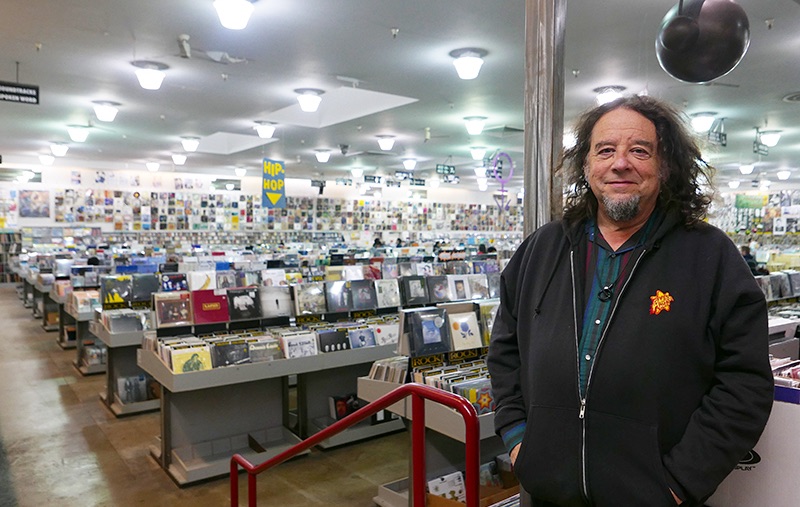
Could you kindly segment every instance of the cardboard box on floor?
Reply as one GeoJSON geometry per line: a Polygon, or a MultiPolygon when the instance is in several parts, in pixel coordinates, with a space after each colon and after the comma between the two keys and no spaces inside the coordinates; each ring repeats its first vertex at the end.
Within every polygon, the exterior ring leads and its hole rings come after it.
{"type": "MultiPolygon", "coordinates": [[[[482,486],[480,489],[480,498],[479,507],[486,507],[511,496],[519,492],[519,484],[512,487],[506,488],[491,486],[482,486]]],[[[465,507],[465,503],[449,499],[439,496],[427,494],[427,507],[465,507]]]]}

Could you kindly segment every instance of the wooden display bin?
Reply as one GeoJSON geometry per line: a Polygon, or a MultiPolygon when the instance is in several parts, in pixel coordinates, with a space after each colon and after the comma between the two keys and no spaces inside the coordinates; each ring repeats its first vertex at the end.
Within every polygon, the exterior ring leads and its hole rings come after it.
{"type": "MultiPolygon", "coordinates": [[[[479,507],[486,507],[505,499],[515,494],[519,493],[519,486],[518,484],[510,488],[504,488],[493,486],[484,486],[480,488],[480,496],[479,507]]],[[[427,495],[427,507],[465,507],[465,503],[430,494],[427,495]]]]}

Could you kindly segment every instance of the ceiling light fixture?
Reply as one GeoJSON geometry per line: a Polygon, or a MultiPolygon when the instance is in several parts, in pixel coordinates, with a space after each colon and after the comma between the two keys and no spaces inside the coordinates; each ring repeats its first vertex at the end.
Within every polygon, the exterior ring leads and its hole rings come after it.
{"type": "Polygon", "coordinates": [[[40,164],[44,166],[52,166],[55,160],[55,157],[51,155],[44,154],[40,154],[39,157],[40,164]]]}
{"type": "Polygon", "coordinates": [[[766,179],[764,179],[760,181],[759,188],[761,190],[768,190],[771,184],[771,181],[766,179]]]}
{"type": "Polygon", "coordinates": [[[321,96],[324,92],[323,90],[310,88],[294,89],[294,92],[298,94],[297,97],[301,110],[305,112],[316,112],[321,102],[321,96]]]}
{"type": "Polygon", "coordinates": [[[729,188],[733,189],[737,189],[739,187],[740,183],[740,181],[738,180],[731,180],[733,181],[729,181],[728,184],[729,188]]]}
{"type": "Polygon", "coordinates": [[[86,141],[88,137],[90,127],[81,125],[68,125],[67,128],[70,139],[74,142],[79,142],[81,143],[86,141]]]}
{"type": "Polygon", "coordinates": [[[65,156],[69,148],[68,143],[58,142],[52,142],[50,145],[50,149],[53,155],[56,156],[61,157],[65,156]]]}
{"type": "Polygon", "coordinates": [[[200,137],[190,136],[181,136],[181,143],[184,150],[188,152],[194,152],[198,149],[200,141],[200,137]]]}
{"type": "Polygon", "coordinates": [[[171,156],[172,159],[174,164],[180,166],[184,165],[188,157],[184,154],[178,153],[172,153],[171,156]]]}
{"type": "Polygon", "coordinates": [[[416,166],[417,162],[417,160],[413,158],[403,158],[402,161],[403,165],[406,170],[414,170],[416,166]]]}
{"type": "Polygon", "coordinates": [[[148,171],[152,172],[156,172],[158,171],[160,167],[160,163],[158,162],[148,162],[145,164],[148,171]]]}
{"type": "Polygon", "coordinates": [[[99,121],[108,122],[113,122],[119,110],[118,107],[121,103],[110,101],[93,101],[93,108],[96,116],[99,121]]]}
{"type": "Polygon", "coordinates": [[[434,175],[436,176],[432,176],[429,180],[428,183],[431,188],[437,188],[439,187],[441,182],[438,176],[434,175]]]}
{"type": "Polygon", "coordinates": [[[773,147],[777,145],[780,139],[782,132],[781,130],[771,130],[759,131],[757,128],[757,131],[760,142],[768,147],[773,147]]]}
{"type": "Polygon", "coordinates": [[[453,63],[459,77],[463,80],[471,80],[477,77],[484,62],[483,59],[489,52],[479,48],[460,48],[450,52],[449,55],[454,58],[453,63]]]}
{"type": "Polygon", "coordinates": [[[136,60],[130,63],[138,69],[135,72],[140,85],[143,89],[152,90],[157,90],[160,88],[165,76],[164,70],[169,69],[168,65],[159,62],[144,60],[136,60]]]}
{"type": "Polygon", "coordinates": [[[467,131],[469,135],[480,135],[484,128],[487,118],[483,116],[470,116],[464,118],[465,126],[467,131]]]}
{"type": "Polygon", "coordinates": [[[240,30],[245,29],[254,10],[254,6],[250,1],[244,0],[214,0],[213,5],[217,12],[221,25],[226,28],[232,30],[240,30]]]}
{"type": "Polygon", "coordinates": [[[789,170],[781,170],[776,173],[778,179],[783,181],[788,180],[791,176],[791,171],[789,170]]]}
{"type": "Polygon", "coordinates": [[[474,172],[477,178],[485,178],[486,176],[487,168],[484,166],[478,166],[474,168],[474,172]]]}
{"type": "Polygon", "coordinates": [[[327,163],[329,160],[331,155],[331,151],[330,150],[322,149],[317,149],[319,150],[315,150],[315,152],[316,160],[321,163],[327,163]]]}
{"type": "Polygon", "coordinates": [[[382,193],[378,190],[377,190],[373,193],[373,197],[377,199],[381,199],[382,197],[382,193]]]}
{"type": "Polygon", "coordinates": [[[470,152],[473,159],[478,161],[483,160],[487,150],[486,147],[480,146],[475,146],[470,148],[470,152]]]}
{"type": "Polygon", "coordinates": [[[744,175],[748,175],[752,173],[754,170],[754,164],[740,164],[739,169],[740,173],[744,175]]]}
{"type": "Polygon", "coordinates": [[[264,121],[255,121],[256,125],[253,127],[257,132],[258,136],[261,138],[272,138],[276,129],[276,124],[272,122],[264,121]]]}
{"type": "Polygon", "coordinates": [[[234,190],[235,186],[233,183],[226,183],[225,185],[226,189],[230,191],[234,190]]]}
{"type": "Polygon", "coordinates": [[[606,103],[610,102],[622,97],[622,93],[627,87],[616,85],[611,85],[609,86],[604,86],[593,89],[593,91],[596,95],[596,100],[598,105],[602,105],[606,103]]]}
{"type": "Polygon", "coordinates": [[[717,113],[709,111],[695,113],[690,115],[691,119],[691,125],[695,132],[700,133],[708,132],[711,128],[715,120],[717,113]]]}
{"type": "Polygon", "coordinates": [[[377,135],[378,142],[380,149],[384,151],[388,151],[392,149],[394,145],[395,141],[395,136],[391,135],[377,135]]]}
{"type": "Polygon", "coordinates": [[[359,178],[363,176],[364,170],[361,168],[353,168],[352,170],[351,168],[351,173],[354,178],[359,178]]]}
{"type": "Polygon", "coordinates": [[[241,178],[245,177],[247,173],[247,169],[243,167],[237,167],[233,170],[236,176],[241,178]]]}

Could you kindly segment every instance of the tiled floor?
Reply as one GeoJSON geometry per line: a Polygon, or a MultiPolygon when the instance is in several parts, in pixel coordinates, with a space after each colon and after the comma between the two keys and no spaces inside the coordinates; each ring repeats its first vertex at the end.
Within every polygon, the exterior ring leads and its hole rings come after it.
{"type": "MultiPolygon", "coordinates": [[[[13,286],[1,286],[0,291],[0,313],[3,317],[0,340],[0,507],[25,506],[186,506],[229,505],[229,481],[225,478],[183,488],[177,487],[148,453],[147,447],[159,433],[159,413],[140,414],[118,419],[99,401],[98,395],[104,387],[105,375],[83,376],[72,366],[75,350],[63,350],[56,344],[56,333],[46,333],[29,309],[24,309],[13,286]]],[[[406,476],[408,468],[408,435],[401,432],[368,441],[326,451],[313,450],[311,454],[283,464],[259,477],[259,505],[287,507],[304,506],[371,507],[378,485],[406,476]]],[[[245,504],[246,476],[240,478],[241,504],[245,504]]]]}

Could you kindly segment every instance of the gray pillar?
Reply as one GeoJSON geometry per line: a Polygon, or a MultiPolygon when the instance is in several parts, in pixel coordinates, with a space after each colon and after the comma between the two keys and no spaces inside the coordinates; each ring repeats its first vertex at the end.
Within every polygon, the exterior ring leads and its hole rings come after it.
{"type": "Polygon", "coordinates": [[[525,82],[524,101],[525,113],[524,152],[524,233],[526,237],[539,227],[562,215],[562,202],[561,177],[553,172],[558,162],[562,147],[564,100],[564,37],[567,0],[526,0],[525,27],[525,82]]]}

